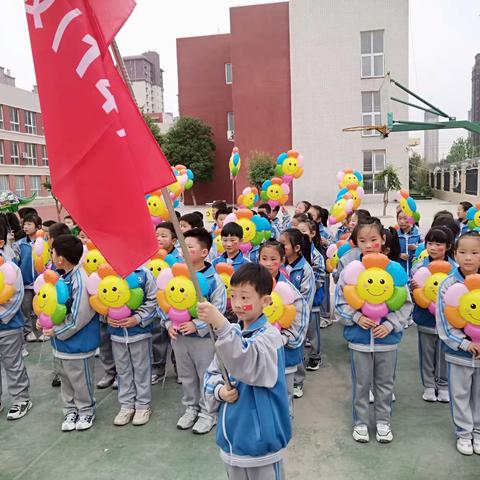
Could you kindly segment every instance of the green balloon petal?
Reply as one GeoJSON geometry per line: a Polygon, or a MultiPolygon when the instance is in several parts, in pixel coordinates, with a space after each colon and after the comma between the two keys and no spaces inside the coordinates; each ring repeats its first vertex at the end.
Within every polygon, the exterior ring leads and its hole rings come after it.
{"type": "Polygon", "coordinates": [[[420,219],[420,215],[419,212],[413,212],[413,219],[414,219],[416,223],[418,223],[420,219]]]}
{"type": "Polygon", "coordinates": [[[267,191],[263,191],[262,190],[261,195],[262,200],[266,201],[269,200],[268,196],[266,192],[267,191]]]}
{"type": "Polygon", "coordinates": [[[394,291],[392,296],[386,303],[390,311],[396,311],[400,309],[405,303],[407,299],[407,291],[406,287],[394,287],[394,291]]]}
{"type": "Polygon", "coordinates": [[[261,244],[263,240],[264,237],[262,233],[258,232],[257,232],[255,236],[251,241],[251,243],[253,246],[257,246],[261,244]]]}
{"type": "Polygon", "coordinates": [[[192,318],[197,318],[198,315],[197,314],[196,303],[195,305],[189,308],[188,310],[192,318]]]}
{"type": "Polygon", "coordinates": [[[279,177],[283,175],[283,169],[281,165],[277,165],[275,169],[275,176],[279,177]]]}
{"type": "Polygon", "coordinates": [[[66,316],[67,310],[65,305],[61,304],[59,304],[56,309],[51,318],[53,323],[56,325],[60,325],[64,320],[66,316]]]}
{"type": "Polygon", "coordinates": [[[140,288],[133,288],[135,289],[131,289],[130,294],[131,293],[130,299],[127,303],[127,305],[130,309],[130,310],[134,311],[143,303],[144,295],[143,290],[140,288]]]}
{"type": "Polygon", "coordinates": [[[264,232],[264,234],[265,240],[269,240],[271,238],[271,234],[272,232],[267,230],[267,231],[264,232]]]}

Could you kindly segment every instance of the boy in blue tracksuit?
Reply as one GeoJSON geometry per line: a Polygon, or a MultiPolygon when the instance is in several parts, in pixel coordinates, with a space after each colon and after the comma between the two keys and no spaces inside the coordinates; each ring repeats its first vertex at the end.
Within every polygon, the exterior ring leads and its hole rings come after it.
{"type": "Polygon", "coordinates": [[[22,303],[22,310],[25,317],[25,326],[24,330],[27,342],[36,342],[40,336],[41,340],[45,339],[36,328],[36,322],[32,304],[34,295],[33,286],[34,281],[38,275],[34,267],[32,252],[37,230],[41,229],[42,225],[42,220],[36,214],[32,214],[25,217],[23,227],[26,236],[15,243],[13,247],[17,257],[16,260],[21,271],[24,285],[24,295],[22,303]]]}
{"type": "MultiPolygon", "coordinates": [[[[23,281],[20,270],[13,262],[7,262],[6,267],[13,270],[15,278],[13,283],[14,291],[13,296],[7,301],[0,305],[0,366],[4,371],[9,393],[12,399],[12,404],[7,415],[7,420],[16,420],[25,416],[32,407],[29,391],[29,380],[22,355],[24,318],[21,309],[21,305],[24,293],[23,281]]],[[[0,412],[4,409],[1,404],[2,390],[2,380],[0,371],[0,412]]],[[[4,226],[0,226],[0,231],[4,230],[4,226]]]]}
{"type": "MultiPolygon", "coordinates": [[[[183,394],[182,403],[187,409],[177,423],[177,428],[184,430],[192,428],[192,432],[196,434],[206,434],[213,428],[216,422],[216,416],[209,413],[206,408],[203,390],[203,381],[205,373],[214,356],[214,347],[209,335],[207,324],[195,318],[180,325],[177,330],[173,326],[171,321],[166,317],[165,325],[172,341],[172,345],[177,361],[178,376],[182,383],[183,394]]],[[[185,232],[185,239],[194,268],[204,276],[208,284],[208,292],[205,299],[212,303],[222,314],[225,310],[227,299],[225,285],[212,266],[205,261],[212,243],[212,238],[208,231],[202,228],[185,232]]]]}
{"type": "Polygon", "coordinates": [[[400,258],[398,263],[400,263],[407,273],[409,275],[415,255],[415,251],[419,244],[422,243],[422,240],[419,228],[415,225],[412,226],[408,221],[407,215],[400,209],[397,213],[397,220],[399,228],[397,229],[400,245],[400,258]]]}
{"type": "Polygon", "coordinates": [[[69,299],[67,303],[67,315],[62,323],[49,330],[44,330],[44,334],[50,337],[54,355],[55,369],[61,380],[61,391],[65,407],[64,411],[65,417],[61,428],[64,432],[89,429],[93,425],[96,404],[94,396],[94,354],[99,345],[100,337],[100,330],[98,314],[91,308],[86,286],[87,278],[86,274],[79,263],[83,253],[83,246],[82,241],[72,235],[59,235],[54,241],[52,247],[52,260],[59,273],[67,285],[69,292],[69,299]]]}
{"type": "Polygon", "coordinates": [[[198,314],[200,319],[211,324],[217,332],[216,349],[228,372],[231,385],[227,385],[219,367],[219,359],[215,357],[205,376],[205,392],[207,404],[212,411],[218,411],[219,418],[216,436],[216,440],[230,480],[253,478],[268,480],[284,478],[283,463],[283,453],[291,438],[291,425],[285,376],[283,341],[280,332],[268,322],[262,310],[271,303],[273,280],[269,271],[261,265],[249,264],[242,267],[231,277],[232,306],[239,319],[240,324],[232,324],[212,305],[206,302],[198,305],[198,314]]]}
{"type": "Polygon", "coordinates": [[[243,230],[241,226],[234,222],[230,222],[223,227],[221,231],[221,239],[225,252],[214,259],[212,263],[213,267],[220,263],[228,263],[232,265],[235,271],[239,269],[243,265],[250,262],[242,253],[240,250],[240,244],[243,237],[243,230]]]}

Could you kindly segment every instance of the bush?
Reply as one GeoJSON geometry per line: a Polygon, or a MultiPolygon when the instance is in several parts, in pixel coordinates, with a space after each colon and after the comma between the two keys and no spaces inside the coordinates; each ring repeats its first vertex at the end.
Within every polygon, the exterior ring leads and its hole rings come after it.
{"type": "Polygon", "coordinates": [[[252,151],[250,154],[250,159],[248,163],[248,180],[252,186],[256,186],[259,192],[264,181],[274,177],[274,173],[276,162],[276,160],[274,156],[268,153],[260,151],[252,151]]]}

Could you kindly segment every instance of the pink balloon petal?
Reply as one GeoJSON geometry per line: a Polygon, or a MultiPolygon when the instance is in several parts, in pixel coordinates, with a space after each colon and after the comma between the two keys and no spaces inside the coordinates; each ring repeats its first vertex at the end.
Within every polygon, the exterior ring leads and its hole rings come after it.
{"type": "Polygon", "coordinates": [[[340,183],[341,183],[345,174],[343,171],[339,171],[341,172],[338,172],[336,177],[339,184],[340,183]]]}
{"type": "Polygon", "coordinates": [[[354,203],[352,199],[350,199],[345,202],[345,210],[347,213],[351,213],[353,211],[354,203]]]}
{"type": "Polygon", "coordinates": [[[459,306],[459,301],[462,296],[468,292],[468,288],[464,284],[460,283],[456,283],[447,289],[444,298],[445,304],[450,306],[457,307],[459,306]]]}
{"type": "Polygon", "coordinates": [[[433,302],[431,302],[428,308],[428,310],[432,315],[436,315],[436,304],[433,302]]]}
{"type": "Polygon", "coordinates": [[[361,187],[357,187],[356,192],[357,190],[357,192],[361,199],[362,197],[363,199],[364,193],[364,189],[361,187]]]}
{"type": "Polygon", "coordinates": [[[298,165],[301,167],[303,167],[304,163],[304,157],[301,155],[299,155],[297,159],[298,165]]]}
{"type": "Polygon", "coordinates": [[[378,324],[381,318],[385,317],[389,311],[387,305],[384,303],[376,305],[365,302],[362,308],[362,313],[373,320],[378,324]]]}
{"type": "Polygon", "coordinates": [[[168,313],[168,317],[172,322],[174,328],[176,329],[183,323],[187,322],[191,320],[191,316],[188,310],[178,310],[174,308],[171,308],[168,313]]]}
{"type": "Polygon", "coordinates": [[[430,270],[426,267],[420,267],[414,275],[412,279],[413,280],[420,286],[418,287],[423,287],[426,281],[431,275],[431,274],[430,270]]]}
{"type": "Polygon", "coordinates": [[[470,323],[467,323],[463,330],[472,340],[475,343],[480,343],[480,326],[474,325],[470,323]]]}
{"type": "Polygon", "coordinates": [[[8,263],[4,263],[0,268],[4,275],[5,282],[8,284],[14,284],[16,280],[17,275],[15,270],[12,264],[8,263]]]}
{"type": "Polygon", "coordinates": [[[358,277],[365,269],[361,261],[355,260],[350,263],[345,267],[343,275],[346,284],[354,285],[357,283],[358,277]]]}
{"type": "Polygon", "coordinates": [[[173,278],[173,274],[170,268],[161,271],[157,278],[157,288],[164,291],[166,288],[169,281],[173,278]]]}
{"type": "Polygon", "coordinates": [[[93,272],[94,273],[90,274],[87,280],[87,290],[90,295],[95,295],[98,291],[98,287],[101,280],[101,279],[98,274],[99,273],[93,272]]]}
{"type": "Polygon", "coordinates": [[[282,188],[285,194],[288,195],[290,192],[290,187],[285,183],[283,183],[282,186],[282,188]]]}
{"type": "Polygon", "coordinates": [[[116,320],[121,320],[126,318],[130,316],[131,314],[131,309],[126,306],[121,306],[123,307],[113,308],[109,308],[108,313],[109,317],[116,320]]]}
{"type": "Polygon", "coordinates": [[[291,286],[287,283],[281,281],[276,284],[274,291],[278,293],[282,299],[284,305],[288,305],[294,303],[296,297],[295,292],[291,286]]]}
{"type": "Polygon", "coordinates": [[[34,292],[37,293],[39,292],[40,288],[44,285],[45,281],[43,275],[43,274],[38,276],[34,283],[34,292]]]}
{"type": "Polygon", "coordinates": [[[225,225],[229,223],[236,222],[237,220],[236,214],[232,213],[228,215],[227,215],[224,220],[223,225],[225,225]]]}
{"type": "Polygon", "coordinates": [[[241,243],[239,247],[239,248],[243,255],[246,255],[251,250],[252,246],[250,242],[245,242],[247,243],[241,243]]]}
{"type": "Polygon", "coordinates": [[[41,312],[38,318],[39,323],[43,330],[44,329],[50,329],[53,327],[53,323],[50,317],[51,316],[46,315],[45,313],[41,312]]]}
{"type": "Polygon", "coordinates": [[[338,249],[336,244],[331,244],[328,248],[326,252],[327,258],[332,258],[335,253],[337,250],[338,249]]]}

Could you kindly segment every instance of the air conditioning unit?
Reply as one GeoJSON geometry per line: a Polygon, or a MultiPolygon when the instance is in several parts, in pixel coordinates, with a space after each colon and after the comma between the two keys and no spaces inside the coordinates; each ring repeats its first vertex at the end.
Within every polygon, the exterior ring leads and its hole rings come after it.
{"type": "Polygon", "coordinates": [[[234,130],[227,130],[227,140],[233,142],[234,142],[234,130]]]}
{"type": "Polygon", "coordinates": [[[26,153],[28,152],[23,152],[22,154],[22,158],[25,159],[29,158],[28,154],[26,153]]]}

